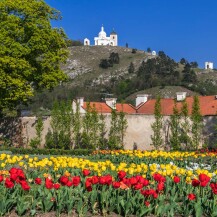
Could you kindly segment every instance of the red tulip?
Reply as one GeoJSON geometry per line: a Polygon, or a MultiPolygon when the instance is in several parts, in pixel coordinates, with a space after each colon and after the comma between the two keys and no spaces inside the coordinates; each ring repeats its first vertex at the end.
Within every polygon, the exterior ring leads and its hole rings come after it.
{"type": "Polygon", "coordinates": [[[157,190],[159,191],[163,191],[164,189],[164,183],[163,182],[159,182],[157,186],[157,190]]]}
{"type": "Polygon", "coordinates": [[[200,184],[199,180],[195,179],[193,179],[192,182],[192,186],[196,187],[200,185],[200,184]]]}
{"type": "Polygon", "coordinates": [[[119,179],[121,180],[126,176],[126,172],[124,171],[119,171],[118,174],[119,179]]]}
{"type": "Polygon", "coordinates": [[[42,181],[41,178],[36,178],[35,181],[36,184],[41,185],[42,181]]]}
{"type": "Polygon", "coordinates": [[[14,187],[14,183],[8,178],[6,178],[5,183],[5,187],[8,188],[13,188],[14,187]]]}
{"type": "Polygon", "coordinates": [[[174,183],[179,183],[180,181],[180,177],[176,176],[175,175],[173,179],[174,183]]]}
{"type": "Polygon", "coordinates": [[[72,178],[72,181],[74,186],[78,186],[79,185],[81,180],[79,176],[76,176],[72,178]]]}
{"type": "Polygon", "coordinates": [[[144,201],[145,206],[148,207],[150,206],[150,202],[148,201],[144,201]]]}
{"type": "Polygon", "coordinates": [[[118,182],[114,181],[112,184],[112,185],[115,189],[120,188],[120,182],[118,182]]]}
{"type": "Polygon", "coordinates": [[[160,182],[165,182],[166,180],[166,178],[160,174],[159,173],[155,173],[154,175],[153,173],[153,177],[155,181],[160,182]]]}
{"type": "Polygon", "coordinates": [[[196,199],[196,195],[192,193],[188,194],[188,199],[191,200],[195,200],[196,199]]]}
{"type": "Polygon", "coordinates": [[[30,187],[27,182],[22,182],[21,186],[23,190],[27,191],[30,190],[30,187]]]}
{"type": "Polygon", "coordinates": [[[137,190],[139,190],[143,188],[143,184],[139,183],[138,182],[135,186],[134,184],[134,189],[137,190]]]}
{"type": "Polygon", "coordinates": [[[59,180],[59,181],[63,186],[67,185],[67,184],[69,180],[67,176],[61,176],[59,180]]]}
{"type": "Polygon", "coordinates": [[[97,184],[99,182],[99,178],[97,176],[93,176],[92,178],[92,182],[93,184],[97,184]]]}
{"type": "Polygon", "coordinates": [[[68,181],[66,185],[66,186],[70,187],[74,184],[73,183],[72,181],[68,181]]]}
{"type": "Polygon", "coordinates": [[[86,169],[85,170],[84,168],[83,173],[84,176],[88,176],[90,173],[90,171],[86,169]]]}
{"type": "Polygon", "coordinates": [[[45,187],[48,189],[52,189],[53,188],[53,184],[52,180],[51,180],[47,178],[46,177],[45,183],[45,187]]]}
{"type": "Polygon", "coordinates": [[[131,177],[130,180],[130,184],[133,185],[137,184],[137,179],[135,177],[131,177]]]}
{"type": "Polygon", "coordinates": [[[59,183],[55,183],[54,185],[53,183],[53,188],[57,190],[59,189],[61,185],[59,183]]]}

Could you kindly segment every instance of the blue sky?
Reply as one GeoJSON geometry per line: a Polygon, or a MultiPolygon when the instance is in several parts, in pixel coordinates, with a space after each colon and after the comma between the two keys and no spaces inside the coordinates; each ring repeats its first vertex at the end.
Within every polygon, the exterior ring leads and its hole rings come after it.
{"type": "Polygon", "coordinates": [[[124,46],[127,42],[130,47],[145,50],[149,47],[153,50],[157,51],[162,50],[171,57],[178,61],[183,57],[190,61],[197,61],[202,68],[205,61],[213,61],[215,69],[217,66],[217,0],[127,0],[110,0],[106,1],[100,0],[45,0],[50,5],[62,12],[62,21],[52,22],[52,26],[63,27],[69,38],[74,39],[83,39],[86,37],[90,39],[92,44],[94,43],[93,38],[98,35],[101,25],[103,24],[108,35],[113,29],[118,33],[120,46],[124,46]]]}

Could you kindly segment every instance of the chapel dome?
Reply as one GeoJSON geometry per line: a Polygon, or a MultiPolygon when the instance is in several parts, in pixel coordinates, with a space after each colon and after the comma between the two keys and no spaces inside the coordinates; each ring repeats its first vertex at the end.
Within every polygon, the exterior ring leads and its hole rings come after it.
{"type": "Polygon", "coordinates": [[[102,25],[101,30],[99,33],[99,37],[102,38],[106,37],[107,34],[106,33],[104,30],[104,27],[102,25]]]}

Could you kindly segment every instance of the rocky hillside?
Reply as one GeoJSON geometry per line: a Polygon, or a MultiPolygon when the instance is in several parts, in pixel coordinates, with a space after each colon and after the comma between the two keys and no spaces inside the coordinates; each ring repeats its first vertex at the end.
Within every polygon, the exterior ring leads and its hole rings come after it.
{"type": "Polygon", "coordinates": [[[132,61],[135,66],[135,70],[139,67],[142,62],[154,57],[151,55],[140,50],[137,50],[136,53],[132,53],[132,49],[128,48],[121,47],[99,46],[79,46],[75,47],[68,48],[70,49],[70,54],[66,64],[63,66],[63,70],[68,74],[71,79],[70,83],[73,85],[79,86],[84,84],[92,86],[108,83],[112,79],[121,79],[122,77],[129,78],[134,75],[129,75],[128,70],[129,66],[132,61]],[[109,69],[103,69],[99,67],[100,61],[102,59],[108,59],[112,52],[119,54],[120,59],[120,63],[108,68],[109,69]]]}
{"type": "Polygon", "coordinates": [[[46,91],[39,93],[32,99],[32,103],[27,108],[33,110],[43,109],[51,109],[54,101],[57,100],[71,100],[78,96],[83,96],[88,101],[100,101],[107,97],[117,97],[119,101],[124,101],[133,103],[136,96],[136,94],[145,93],[150,94],[154,97],[160,95],[163,97],[174,97],[176,92],[185,91],[190,95],[201,94],[206,95],[217,94],[217,80],[216,71],[207,71],[200,69],[193,69],[195,72],[197,77],[195,82],[183,82],[183,71],[185,66],[177,63],[163,53],[162,57],[153,56],[149,53],[139,50],[133,53],[131,48],[103,46],[78,46],[69,48],[69,57],[66,64],[61,67],[70,78],[68,82],[63,84],[51,91],[46,91]],[[113,66],[106,69],[99,67],[101,59],[109,59],[110,53],[118,53],[119,57],[119,64],[113,64],[113,66]],[[129,73],[128,70],[132,62],[135,68],[134,73],[129,73]],[[143,61],[148,63],[144,67],[143,61]],[[152,74],[147,74],[148,71],[152,74]],[[147,62],[150,58],[152,60],[147,62]]]}

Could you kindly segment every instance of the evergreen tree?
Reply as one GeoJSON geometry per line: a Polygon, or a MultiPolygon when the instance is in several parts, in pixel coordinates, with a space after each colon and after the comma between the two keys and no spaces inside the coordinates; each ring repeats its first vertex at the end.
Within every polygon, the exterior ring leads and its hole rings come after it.
{"type": "Polygon", "coordinates": [[[170,140],[169,138],[170,145],[173,150],[176,150],[180,149],[180,116],[177,106],[176,101],[175,104],[173,108],[173,115],[170,116],[170,140]]]}
{"type": "Polygon", "coordinates": [[[201,141],[202,139],[202,137],[203,121],[202,116],[200,111],[200,107],[199,100],[198,96],[194,96],[194,99],[192,107],[191,122],[192,120],[192,141],[194,149],[198,149],[201,141]]]}
{"type": "Polygon", "coordinates": [[[151,48],[149,48],[151,47],[147,48],[147,52],[150,53],[151,53],[151,48]]]}
{"type": "Polygon", "coordinates": [[[131,62],[129,68],[128,67],[128,72],[131,74],[135,72],[135,68],[133,62],[131,62]]]}
{"type": "Polygon", "coordinates": [[[191,69],[191,66],[188,62],[185,66],[183,72],[182,70],[183,74],[183,82],[192,83],[196,82],[197,81],[197,77],[195,72],[193,72],[195,71],[191,69]]]}
{"type": "Polygon", "coordinates": [[[153,135],[151,137],[152,142],[152,146],[154,146],[154,148],[158,150],[162,147],[163,143],[162,135],[163,121],[163,117],[161,113],[161,106],[160,97],[158,97],[155,104],[154,114],[155,118],[155,122],[151,125],[151,127],[153,131],[153,135]]]}

